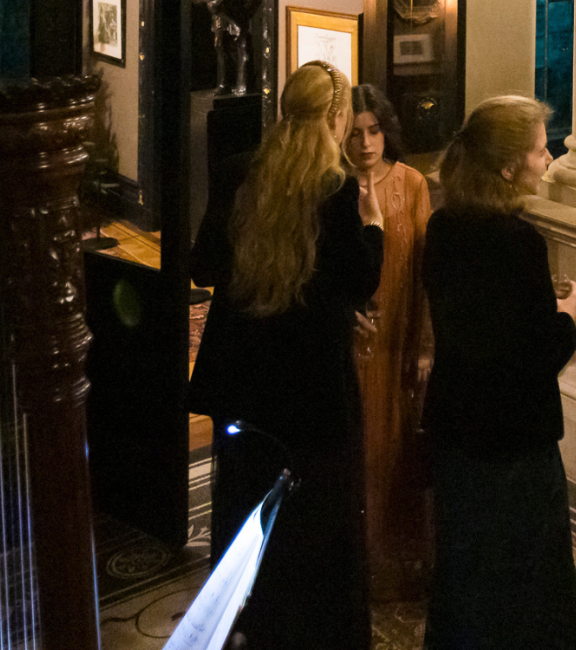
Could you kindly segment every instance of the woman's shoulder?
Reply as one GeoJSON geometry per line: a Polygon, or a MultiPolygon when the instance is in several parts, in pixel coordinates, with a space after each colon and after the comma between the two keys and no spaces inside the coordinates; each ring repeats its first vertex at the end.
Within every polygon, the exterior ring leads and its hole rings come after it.
{"type": "Polygon", "coordinates": [[[338,192],[346,193],[357,194],[359,193],[359,186],[357,178],[354,176],[347,174],[338,192]]]}
{"type": "Polygon", "coordinates": [[[327,201],[333,204],[334,202],[338,203],[345,200],[357,201],[359,194],[359,187],[357,179],[353,176],[347,174],[343,181],[335,178],[336,189],[328,196],[327,201]]]}
{"type": "Polygon", "coordinates": [[[428,223],[428,232],[440,231],[444,229],[464,231],[474,231],[475,236],[483,237],[496,235],[501,236],[511,236],[517,239],[523,239],[540,242],[543,238],[533,225],[523,217],[520,212],[509,213],[493,211],[484,211],[476,209],[455,210],[442,207],[433,212],[428,223]]]}

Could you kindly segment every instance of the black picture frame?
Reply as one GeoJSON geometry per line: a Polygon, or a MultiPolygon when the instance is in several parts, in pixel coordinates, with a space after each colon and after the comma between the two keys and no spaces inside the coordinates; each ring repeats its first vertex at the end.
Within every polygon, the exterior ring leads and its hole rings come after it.
{"type": "Polygon", "coordinates": [[[90,15],[91,53],[94,58],[122,67],[126,67],[126,0],[90,0],[90,15]]]}

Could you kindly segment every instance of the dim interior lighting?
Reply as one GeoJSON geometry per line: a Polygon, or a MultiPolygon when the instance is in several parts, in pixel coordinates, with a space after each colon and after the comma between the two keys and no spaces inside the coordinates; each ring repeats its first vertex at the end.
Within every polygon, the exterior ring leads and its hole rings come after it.
{"type": "Polygon", "coordinates": [[[285,461],[294,473],[295,470],[295,463],[291,451],[288,446],[276,437],[263,430],[257,428],[249,423],[242,420],[237,420],[226,426],[226,433],[230,436],[234,436],[240,433],[250,436],[256,436],[271,443],[281,455],[284,463],[285,461]]]}

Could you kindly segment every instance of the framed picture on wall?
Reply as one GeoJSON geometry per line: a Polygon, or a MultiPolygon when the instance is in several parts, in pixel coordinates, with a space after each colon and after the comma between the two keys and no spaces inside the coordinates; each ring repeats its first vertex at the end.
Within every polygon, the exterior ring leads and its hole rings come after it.
{"type": "Polygon", "coordinates": [[[320,11],[288,6],[286,20],[287,27],[286,46],[287,76],[306,62],[320,59],[331,63],[347,76],[352,85],[356,85],[358,81],[358,64],[359,54],[358,49],[359,21],[358,16],[354,15],[320,11]]]}
{"type": "Polygon", "coordinates": [[[433,60],[432,38],[430,33],[424,33],[420,34],[407,34],[394,36],[394,63],[401,65],[405,64],[426,63],[433,60]]]}
{"type": "Polygon", "coordinates": [[[91,12],[92,54],[97,58],[122,67],[126,66],[126,0],[90,0],[91,12]]]}

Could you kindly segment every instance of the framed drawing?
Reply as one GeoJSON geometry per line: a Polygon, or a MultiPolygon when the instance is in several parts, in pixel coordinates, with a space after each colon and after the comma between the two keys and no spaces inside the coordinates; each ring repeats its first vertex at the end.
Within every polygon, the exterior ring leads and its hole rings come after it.
{"type": "Polygon", "coordinates": [[[412,34],[398,35],[394,36],[394,64],[402,65],[405,64],[424,63],[432,61],[433,57],[431,34],[427,33],[421,34],[412,34]]]}
{"type": "Polygon", "coordinates": [[[335,66],[347,76],[352,85],[356,85],[358,81],[358,15],[353,15],[312,10],[288,6],[286,19],[287,27],[286,57],[287,65],[287,76],[306,62],[320,59],[327,61],[335,66]]]}
{"type": "Polygon", "coordinates": [[[125,40],[126,30],[126,0],[90,0],[91,10],[92,54],[97,58],[122,67],[126,66],[126,44],[125,40]]]}

